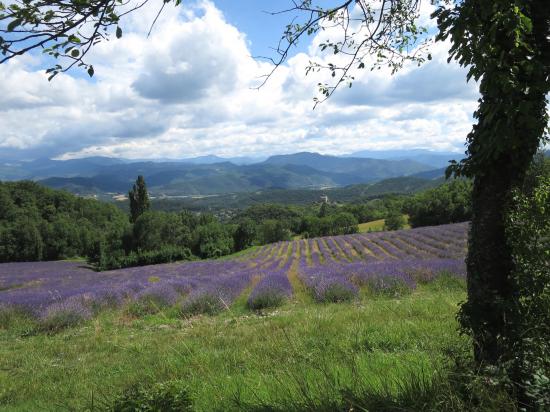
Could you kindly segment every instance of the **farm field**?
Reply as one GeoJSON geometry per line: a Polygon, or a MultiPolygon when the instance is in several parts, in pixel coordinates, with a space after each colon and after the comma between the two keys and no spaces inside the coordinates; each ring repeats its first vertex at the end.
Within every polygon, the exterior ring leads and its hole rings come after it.
{"type": "Polygon", "coordinates": [[[0,408],[7,410],[94,410],[106,407],[116,395],[133,384],[176,380],[187,391],[194,410],[289,410],[291,404],[298,410],[348,410],[350,405],[361,405],[365,389],[396,402],[408,392],[401,383],[412,378],[424,386],[426,399],[419,397],[418,402],[429,402],[432,378],[446,367],[446,351],[469,346],[464,337],[457,336],[455,316],[458,302],[464,299],[464,258],[468,224],[464,223],[391,232],[382,232],[282,242],[256,248],[228,259],[150,266],[97,273],[76,262],[9,263],[0,265],[0,408]],[[260,409],[261,405],[271,405],[272,409],[260,409]]]}

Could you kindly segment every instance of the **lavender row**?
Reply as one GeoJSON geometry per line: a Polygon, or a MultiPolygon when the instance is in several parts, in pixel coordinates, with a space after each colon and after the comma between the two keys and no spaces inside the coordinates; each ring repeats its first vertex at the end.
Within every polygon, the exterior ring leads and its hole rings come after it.
{"type": "Polygon", "coordinates": [[[429,281],[445,270],[461,276],[465,270],[463,260],[465,252],[468,223],[400,231],[311,239],[267,245],[233,260],[205,261],[157,265],[97,273],[78,262],[44,262],[0,264],[0,307],[18,307],[45,318],[71,309],[75,312],[87,313],[108,305],[119,305],[135,302],[154,302],[156,306],[176,305],[192,313],[202,306],[207,311],[230,305],[237,296],[244,291],[254,277],[260,275],[260,280],[251,295],[269,289],[278,289],[286,298],[292,293],[287,273],[296,261],[299,275],[317,300],[338,300],[340,295],[350,298],[356,295],[358,286],[366,284],[374,288],[385,289],[394,279],[412,289],[418,280],[429,281]]]}
{"type": "Polygon", "coordinates": [[[377,293],[394,294],[400,293],[406,290],[416,289],[417,282],[429,282],[444,274],[454,275],[461,278],[465,277],[466,268],[463,259],[413,259],[399,260],[395,259],[369,263],[361,262],[356,262],[345,264],[330,264],[317,267],[311,267],[301,268],[300,276],[302,280],[311,291],[317,300],[325,300],[324,295],[331,284],[338,284],[340,288],[345,288],[351,291],[358,286],[366,286],[372,291],[377,293]]]}

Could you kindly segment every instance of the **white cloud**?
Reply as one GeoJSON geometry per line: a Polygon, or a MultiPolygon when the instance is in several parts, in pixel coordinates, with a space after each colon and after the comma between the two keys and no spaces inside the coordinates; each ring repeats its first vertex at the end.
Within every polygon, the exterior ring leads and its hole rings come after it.
{"type": "MultiPolygon", "coordinates": [[[[167,7],[150,36],[146,36],[157,10],[151,5],[133,14],[125,23],[123,39],[101,43],[90,57],[97,74],[91,81],[78,72],[60,75],[50,83],[34,61],[22,59],[0,66],[0,125],[0,151],[12,155],[33,157],[37,155],[66,157],[100,155],[140,158],[175,158],[214,153],[225,156],[283,153],[308,150],[330,153],[345,153],[368,148],[423,147],[438,149],[453,149],[461,146],[471,126],[471,117],[477,97],[475,84],[466,85],[464,70],[446,62],[447,44],[437,44],[433,49],[434,59],[422,68],[408,67],[392,77],[387,71],[359,73],[352,89],[341,89],[328,101],[312,110],[317,81],[327,79],[327,72],[305,77],[305,67],[310,58],[328,59],[334,56],[322,55],[314,48],[320,39],[314,39],[308,53],[300,53],[279,69],[266,85],[259,90],[252,89],[260,82],[258,76],[269,72],[271,65],[251,59],[246,35],[225,21],[222,13],[210,2],[195,6],[167,7]]],[[[279,33],[273,33],[274,42],[279,33]]]]}

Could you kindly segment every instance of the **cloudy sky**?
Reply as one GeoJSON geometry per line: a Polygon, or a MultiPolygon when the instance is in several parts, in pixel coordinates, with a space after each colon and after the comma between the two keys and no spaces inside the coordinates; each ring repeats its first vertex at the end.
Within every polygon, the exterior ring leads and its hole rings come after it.
{"type": "MultiPolygon", "coordinates": [[[[72,158],[98,155],[131,158],[182,158],[210,154],[225,156],[250,156],[307,151],[340,154],[366,149],[422,148],[441,150],[463,151],[465,137],[470,129],[478,95],[476,85],[466,83],[464,70],[447,61],[447,44],[432,45],[433,60],[421,67],[409,66],[392,76],[385,70],[359,73],[352,88],[342,88],[328,101],[312,109],[318,82],[328,78],[328,73],[305,76],[307,61],[328,59],[316,47],[323,38],[314,36],[303,43],[260,91],[255,89],[261,76],[271,70],[270,64],[253,57],[270,55],[291,15],[271,16],[263,11],[285,9],[291,0],[217,0],[195,2],[185,1],[178,8],[168,5],[148,39],[147,33],[156,14],[159,2],[130,16],[122,23],[124,36],[99,45],[88,58],[95,68],[94,79],[76,69],[49,82],[43,69],[47,63],[41,55],[25,56],[0,66],[0,158],[34,158],[41,157],[72,158]]],[[[424,16],[428,16],[430,6],[425,4],[424,16]]]]}

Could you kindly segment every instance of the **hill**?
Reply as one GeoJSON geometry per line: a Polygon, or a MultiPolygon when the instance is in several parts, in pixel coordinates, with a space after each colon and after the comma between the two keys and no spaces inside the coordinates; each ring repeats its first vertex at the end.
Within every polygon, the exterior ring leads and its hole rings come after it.
{"type": "Polygon", "coordinates": [[[407,175],[431,169],[430,166],[411,160],[406,159],[398,160],[376,159],[353,157],[348,157],[344,158],[335,156],[323,155],[316,153],[303,152],[295,154],[272,156],[263,163],[267,164],[288,165],[301,165],[327,172],[348,173],[348,174],[369,176],[370,181],[395,176],[407,175]]]}
{"type": "Polygon", "coordinates": [[[301,153],[293,155],[274,156],[261,163],[240,165],[225,161],[217,163],[153,162],[128,162],[112,160],[83,159],[67,161],[53,161],[45,162],[42,168],[34,166],[29,169],[33,179],[39,180],[43,185],[80,194],[125,193],[139,174],[144,175],[151,194],[155,196],[198,196],[289,189],[339,187],[355,184],[375,182],[384,179],[427,171],[431,167],[409,160],[391,160],[348,158],[341,158],[310,153],[301,153]],[[80,168],[80,175],[72,175],[80,168]]]}
{"type": "Polygon", "coordinates": [[[322,196],[328,196],[330,202],[359,202],[390,194],[411,194],[439,186],[444,182],[443,178],[437,179],[424,179],[412,176],[392,178],[369,184],[360,184],[320,189],[270,189],[239,193],[222,194],[209,196],[197,196],[164,198],[162,197],[153,199],[152,208],[160,210],[176,211],[184,208],[197,211],[206,210],[215,211],[233,209],[242,209],[256,204],[271,203],[286,205],[307,205],[320,202],[322,196]]]}
{"type": "Polygon", "coordinates": [[[114,205],[75,196],[69,193],[49,189],[29,181],[0,183],[0,262],[45,260],[60,259],[92,254],[96,243],[107,233],[116,233],[124,230],[128,223],[128,217],[114,205]]]}

